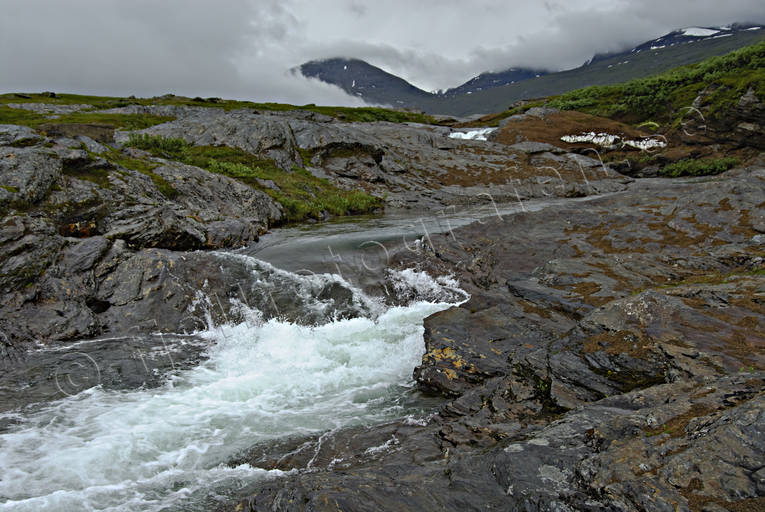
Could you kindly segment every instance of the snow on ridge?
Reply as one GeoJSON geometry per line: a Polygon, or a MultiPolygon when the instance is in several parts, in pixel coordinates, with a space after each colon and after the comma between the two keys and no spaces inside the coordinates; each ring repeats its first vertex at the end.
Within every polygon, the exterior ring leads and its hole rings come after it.
{"type": "Polygon", "coordinates": [[[721,31],[719,30],[697,27],[689,27],[682,30],[683,35],[693,37],[705,37],[712,36],[717,34],[721,31]]]}

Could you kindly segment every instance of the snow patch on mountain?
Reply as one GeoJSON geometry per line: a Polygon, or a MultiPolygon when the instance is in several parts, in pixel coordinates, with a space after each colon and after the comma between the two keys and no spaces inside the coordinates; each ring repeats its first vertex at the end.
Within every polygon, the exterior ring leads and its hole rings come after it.
{"type": "Polygon", "coordinates": [[[696,37],[707,37],[712,36],[718,34],[720,30],[698,27],[689,27],[682,30],[683,35],[687,36],[696,37]]]}

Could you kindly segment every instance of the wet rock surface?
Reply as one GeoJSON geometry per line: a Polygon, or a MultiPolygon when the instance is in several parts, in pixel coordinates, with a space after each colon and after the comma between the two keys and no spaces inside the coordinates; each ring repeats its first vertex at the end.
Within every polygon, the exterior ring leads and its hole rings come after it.
{"type": "MultiPolygon", "coordinates": [[[[77,124],[63,124],[44,135],[24,126],[0,125],[0,246],[6,257],[0,262],[1,324],[9,354],[25,346],[125,332],[185,332],[185,323],[199,323],[199,313],[190,312],[197,289],[223,296],[233,295],[231,287],[248,273],[240,263],[221,266],[217,256],[187,251],[242,247],[257,240],[260,234],[283,221],[283,207],[268,195],[232,178],[121,146],[130,133],[112,129],[100,143],[84,133],[93,134],[77,124]],[[222,278],[222,267],[232,278],[222,278]]],[[[344,123],[325,116],[299,112],[260,113],[250,110],[225,111],[217,108],[136,105],[104,111],[109,114],[151,114],[176,119],[142,131],[167,137],[180,137],[199,145],[228,145],[274,161],[287,172],[300,165],[346,189],[364,189],[385,197],[388,205],[427,208],[464,204],[490,204],[529,197],[580,196],[623,189],[627,181],[596,160],[562,151],[536,153],[514,152],[499,144],[449,139],[449,128],[385,123],[344,123]]],[[[42,104],[10,105],[54,116],[80,110],[82,106],[50,106],[42,104]]],[[[294,311],[286,297],[276,309],[294,311]]],[[[229,315],[228,299],[221,312],[229,315]]]]}
{"type": "MultiPolygon", "coordinates": [[[[0,412],[23,410],[30,407],[74,395],[97,386],[105,390],[133,390],[156,387],[165,382],[168,377],[182,370],[197,366],[206,356],[205,351],[209,345],[208,341],[195,336],[161,335],[136,335],[92,340],[63,347],[41,348],[33,350],[6,367],[0,385],[0,412]]],[[[4,427],[0,421],[0,432],[4,427]]]]}
{"type": "Polygon", "coordinates": [[[470,301],[425,319],[426,354],[414,374],[421,390],[444,398],[436,413],[415,426],[409,422],[332,433],[266,453],[255,450],[249,460],[266,468],[299,469],[298,473],[255,486],[234,510],[760,510],[765,504],[762,486],[765,371],[765,283],[760,219],[765,199],[765,169],[748,167],[715,178],[680,181],[642,180],[628,191],[569,207],[556,207],[483,221],[429,238],[431,245],[417,255],[407,250],[396,255],[397,265],[454,275],[471,294],[470,301]]]}
{"type": "MultiPolygon", "coordinates": [[[[269,469],[297,470],[277,480],[254,485],[234,510],[720,510],[756,510],[763,507],[763,392],[765,380],[765,167],[755,165],[712,178],[677,181],[647,179],[632,183],[594,158],[536,141],[481,142],[449,139],[449,128],[384,123],[346,124],[313,114],[133,106],[113,111],[173,116],[177,119],[144,131],[206,145],[229,145],[274,160],[286,171],[297,165],[344,188],[386,194],[387,205],[437,209],[476,202],[489,205],[535,197],[576,197],[617,191],[594,200],[492,218],[424,238],[392,256],[395,266],[454,276],[472,297],[465,303],[425,320],[426,353],[414,373],[420,391],[432,397],[434,414],[379,426],[362,426],[253,448],[238,461],[269,469]]],[[[106,153],[137,155],[118,146],[129,135],[118,131],[101,141],[74,132],[43,136],[22,127],[0,125],[0,360],[5,374],[0,392],[12,409],[25,405],[13,400],[14,389],[29,383],[29,400],[43,400],[60,387],[48,370],[58,360],[63,378],[82,374],[83,361],[59,359],[49,350],[67,346],[105,370],[97,382],[119,388],[157,385],[157,376],[174,369],[150,333],[188,333],[226,322],[244,322],[253,311],[303,324],[369,313],[343,282],[292,278],[239,253],[210,251],[245,246],[283,218],[282,208],[265,193],[221,175],[158,158],[150,171],[127,168],[106,153]],[[101,337],[82,351],[71,341],[101,337]],[[135,355],[159,353],[150,363],[135,355]]],[[[204,356],[194,343],[178,352],[189,365],[204,356]]]]}

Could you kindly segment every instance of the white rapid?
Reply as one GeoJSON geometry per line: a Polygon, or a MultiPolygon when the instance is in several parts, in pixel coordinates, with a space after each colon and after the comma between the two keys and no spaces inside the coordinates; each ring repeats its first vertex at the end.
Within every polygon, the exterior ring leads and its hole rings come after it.
{"type": "MultiPolygon", "coordinates": [[[[426,275],[410,271],[394,275],[397,286],[416,296],[419,289],[427,292],[406,306],[383,308],[373,315],[346,319],[328,318],[318,325],[306,326],[273,319],[263,322],[254,311],[251,322],[214,327],[200,334],[212,342],[204,364],[171,376],[160,388],[120,391],[92,388],[70,397],[23,412],[9,412],[19,421],[0,433],[0,511],[134,511],[208,510],[215,507],[216,499],[257,478],[277,478],[280,474],[244,465],[230,468],[225,462],[257,442],[293,435],[309,435],[348,425],[383,421],[407,415],[401,399],[412,385],[412,372],[424,352],[422,319],[464,298],[451,280],[430,280],[426,275]]],[[[292,274],[295,281],[309,278],[292,274]]],[[[336,281],[338,276],[323,276],[336,281]]]]}

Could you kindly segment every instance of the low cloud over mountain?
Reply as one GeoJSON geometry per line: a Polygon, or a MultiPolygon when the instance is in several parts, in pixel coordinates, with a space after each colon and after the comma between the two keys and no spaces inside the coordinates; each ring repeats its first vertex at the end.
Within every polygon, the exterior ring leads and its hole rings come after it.
{"type": "Polygon", "coordinates": [[[467,2],[439,2],[432,0],[416,3],[394,0],[385,4],[347,0],[312,2],[301,0],[234,0],[223,5],[201,0],[138,1],[127,3],[114,0],[34,0],[6,5],[0,21],[0,91],[54,89],[89,93],[150,95],[171,92],[182,94],[222,96],[274,101],[355,104],[359,102],[333,87],[291,73],[287,70],[308,60],[340,56],[360,58],[402,77],[424,90],[452,88],[481,72],[517,66],[558,69],[577,66],[595,53],[619,50],[663,34],[679,26],[718,24],[763,19],[761,4],[758,0],[739,0],[719,4],[712,1],[616,1],[586,0],[573,5],[552,0],[540,3],[487,1],[467,2]]]}

